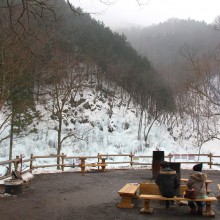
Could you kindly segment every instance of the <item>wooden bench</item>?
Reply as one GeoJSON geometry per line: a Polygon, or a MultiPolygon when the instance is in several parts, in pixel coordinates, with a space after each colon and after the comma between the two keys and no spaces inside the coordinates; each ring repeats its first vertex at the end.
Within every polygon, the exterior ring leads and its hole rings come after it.
{"type": "MultiPolygon", "coordinates": [[[[218,199],[220,199],[220,194],[219,194],[215,197],[218,199]]],[[[219,191],[220,189],[220,184],[217,184],[219,191]]]]}
{"type": "MultiPolygon", "coordinates": [[[[137,193],[139,188],[140,190],[139,194],[147,194],[154,195],[152,194],[160,195],[159,187],[154,183],[152,183],[144,182],[144,183],[137,184],[139,183],[127,183],[123,188],[118,191],[118,193],[121,197],[121,201],[119,205],[118,204],[118,208],[133,208],[134,206],[132,203],[131,199],[134,198],[138,198],[138,194],[137,193]]],[[[187,188],[187,186],[185,185],[181,185],[180,190],[181,195],[183,195],[183,193],[187,188]]]]}
{"type": "Polygon", "coordinates": [[[143,199],[144,201],[144,206],[140,211],[140,213],[145,213],[152,214],[153,212],[153,208],[150,207],[150,201],[153,200],[163,200],[180,201],[201,201],[206,202],[206,209],[204,213],[203,212],[203,216],[215,217],[215,214],[211,207],[211,204],[212,202],[217,200],[216,197],[209,197],[202,199],[193,199],[193,200],[188,198],[178,197],[169,198],[161,196],[162,195],[151,195],[141,194],[139,197],[139,199],[143,199]]]}
{"type": "MultiPolygon", "coordinates": [[[[145,182],[140,184],[140,194],[139,199],[144,199],[144,208],[143,208],[139,211],[142,213],[147,213],[152,214],[153,212],[153,208],[150,207],[150,200],[155,200],[162,201],[166,200],[177,201],[177,203],[181,202],[194,201],[202,201],[206,202],[206,210],[204,214],[202,215],[206,216],[210,216],[214,218],[215,214],[211,208],[211,202],[218,200],[215,198],[217,197],[208,197],[204,199],[198,199],[192,200],[187,198],[183,198],[184,192],[187,188],[187,186],[185,185],[180,185],[179,197],[168,198],[166,197],[162,197],[160,193],[159,188],[155,183],[154,183],[145,182]]],[[[220,187],[220,183],[219,186],[217,187],[220,187]]]]}
{"type": "MultiPolygon", "coordinates": [[[[154,183],[145,182],[140,184],[140,194],[155,195],[161,195],[158,185],[157,185],[154,183]]],[[[182,196],[183,198],[184,192],[187,188],[187,186],[182,184],[179,188],[179,192],[178,192],[180,197],[182,196]]],[[[188,203],[183,201],[181,201],[181,206],[186,205],[188,205],[188,203]]],[[[162,203],[162,201],[158,201],[160,202],[161,205],[162,203]]],[[[180,201],[177,201],[177,203],[180,203],[180,201]]]]}
{"type": "MultiPolygon", "coordinates": [[[[156,183],[142,182],[144,183],[140,183],[140,194],[156,195],[161,195],[160,192],[158,185],[154,184],[156,183]]],[[[184,192],[187,188],[188,187],[184,184],[185,185],[180,185],[180,189],[179,193],[181,197],[184,193],[184,192]]]]}
{"type": "Polygon", "coordinates": [[[81,171],[83,174],[84,174],[86,170],[85,168],[86,166],[95,167],[99,167],[97,168],[101,167],[102,172],[104,172],[106,168],[107,165],[105,161],[107,159],[105,158],[100,158],[101,160],[101,162],[91,163],[87,163],[86,165],[86,159],[88,158],[84,157],[80,157],[79,159],[81,160],[81,165],[80,163],[81,171]]]}
{"type": "Polygon", "coordinates": [[[118,205],[118,208],[132,208],[135,206],[132,203],[131,199],[134,198],[138,198],[137,192],[140,186],[140,184],[136,183],[128,183],[118,191],[118,193],[121,197],[121,201],[118,205]]]}

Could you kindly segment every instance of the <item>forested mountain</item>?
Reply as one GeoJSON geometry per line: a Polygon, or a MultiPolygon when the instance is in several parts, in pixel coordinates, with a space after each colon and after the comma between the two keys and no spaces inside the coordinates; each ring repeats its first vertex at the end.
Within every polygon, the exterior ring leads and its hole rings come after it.
{"type": "Polygon", "coordinates": [[[158,72],[170,86],[175,97],[176,112],[170,116],[166,123],[169,127],[168,129],[172,134],[176,127],[181,127],[182,135],[188,131],[195,132],[195,136],[197,140],[197,144],[200,148],[204,143],[214,139],[219,139],[220,132],[219,127],[220,103],[220,71],[219,52],[220,46],[219,15],[212,26],[205,23],[192,20],[182,20],[173,18],[163,23],[141,29],[138,28],[119,30],[126,35],[133,46],[142,54],[147,56],[158,72]]]}
{"type": "MultiPolygon", "coordinates": [[[[22,74],[27,70],[27,76],[22,75],[22,81],[28,78],[39,85],[47,82],[53,74],[54,70],[62,69],[66,71],[69,68],[81,64],[85,67],[89,68],[93,65],[93,71],[86,71],[97,75],[100,81],[104,78],[111,81],[112,80],[116,82],[129,92],[137,101],[147,107],[150,98],[152,102],[158,102],[160,108],[166,108],[167,101],[162,102],[158,95],[160,89],[169,91],[147,58],[139,55],[131,46],[124,36],[113,32],[102,24],[92,19],[89,14],[84,14],[81,9],[75,9],[72,5],[72,10],[64,0],[58,1],[46,1],[42,4],[36,1],[27,7],[30,1],[21,1],[17,0],[8,4],[1,2],[1,28],[2,30],[1,41],[3,56],[1,60],[2,65],[1,70],[1,77],[5,79],[4,70],[8,68],[16,59],[18,63],[15,69],[19,69],[23,64],[22,74]],[[6,63],[2,61],[10,58],[14,60],[10,60],[6,63]],[[26,2],[27,5],[20,4],[26,2]],[[9,34],[12,37],[8,38],[9,34]]],[[[10,88],[6,89],[3,79],[1,86],[2,91],[1,100],[1,106],[10,98],[13,91],[10,92],[10,88]]],[[[13,80],[8,84],[18,83],[13,80]]],[[[59,73],[60,78],[65,73],[59,73]]]]}
{"type": "MultiPolygon", "coordinates": [[[[113,117],[119,110],[122,118],[128,110],[139,125],[125,133],[130,137],[136,132],[139,145],[134,148],[139,149],[150,146],[150,132],[154,124],[165,126],[166,130],[175,141],[193,138],[193,145],[200,147],[206,142],[220,138],[219,122],[220,108],[220,87],[219,60],[217,56],[219,41],[219,32],[202,22],[176,20],[172,19],[162,24],[141,30],[136,29],[124,32],[129,38],[129,42],[123,34],[114,33],[103,24],[91,18],[89,14],[85,14],[82,10],[71,5],[66,0],[47,0],[43,1],[16,0],[12,1],[0,1],[0,142],[6,150],[9,143],[9,160],[12,156],[14,139],[24,138],[31,133],[37,134],[32,141],[45,140],[51,130],[57,134],[56,141],[50,140],[46,143],[47,148],[53,147],[59,155],[64,142],[74,143],[75,152],[80,152],[81,146],[76,140],[83,141],[84,148],[95,135],[97,129],[106,133],[112,133],[117,128],[127,130],[132,122],[123,121],[119,126],[113,117]],[[44,124],[48,131],[40,133],[40,124],[44,124]],[[89,111],[93,113],[95,120],[89,120],[89,111]],[[105,118],[98,118],[101,114],[105,118]]],[[[120,142],[115,144],[115,148],[121,148],[120,142]]],[[[59,164],[59,156],[57,162],[59,164]]]]}
{"type": "MultiPolygon", "coordinates": [[[[113,32],[103,24],[94,20],[80,9],[73,6],[64,0],[49,0],[42,1],[16,0],[14,1],[0,1],[0,110],[7,108],[3,113],[4,117],[0,126],[1,141],[10,138],[10,148],[9,159],[11,159],[14,136],[25,130],[33,121],[42,117],[42,112],[37,111],[35,107],[40,102],[44,104],[52,100],[51,119],[57,120],[58,126],[54,129],[58,131],[57,153],[60,153],[63,140],[70,136],[74,136],[74,132],[70,133],[65,137],[61,136],[64,117],[68,118],[70,109],[66,107],[66,102],[71,102],[71,106],[75,107],[82,102],[78,98],[87,87],[95,85],[97,92],[105,90],[106,95],[114,91],[113,84],[121,87],[121,98],[128,93],[135,103],[140,104],[143,111],[147,110],[153,118],[162,112],[171,112],[175,107],[174,101],[171,91],[146,57],[140,55],[129,43],[124,36],[113,32]],[[5,134],[5,126],[10,126],[9,134],[5,134]],[[106,90],[102,84],[108,85],[106,90]]],[[[34,126],[30,132],[38,132],[34,126]]]]}
{"type": "Polygon", "coordinates": [[[172,18],[163,23],[147,27],[142,29],[141,28],[125,29],[119,31],[123,32],[131,43],[142,55],[147,56],[154,66],[174,90],[178,90],[190,81],[195,79],[195,71],[188,65],[190,64],[189,57],[190,55],[196,63],[200,58],[215,56],[219,52],[220,44],[220,32],[213,27],[213,25],[208,25],[204,22],[195,21],[190,19],[186,20],[183,20],[172,18]]]}

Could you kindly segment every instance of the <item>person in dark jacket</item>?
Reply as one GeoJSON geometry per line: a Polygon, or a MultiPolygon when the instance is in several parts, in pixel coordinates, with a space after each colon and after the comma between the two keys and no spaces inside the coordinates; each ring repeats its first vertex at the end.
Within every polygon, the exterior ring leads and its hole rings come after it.
{"type": "MultiPolygon", "coordinates": [[[[177,176],[176,171],[175,171],[170,168],[170,164],[166,161],[162,161],[160,165],[161,170],[156,179],[155,182],[159,187],[161,195],[165,197],[171,198],[177,195],[177,188],[178,188],[180,184],[177,176]]],[[[173,201],[166,200],[166,208],[169,208],[173,201]]]]}
{"type": "MultiPolygon", "coordinates": [[[[206,186],[205,182],[207,178],[207,176],[205,173],[201,172],[202,170],[202,163],[201,163],[199,164],[198,164],[193,167],[193,171],[189,176],[189,178],[187,184],[186,184],[189,189],[194,189],[196,193],[196,198],[205,198],[207,197],[206,192],[206,186]]],[[[205,202],[197,202],[189,201],[188,204],[191,210],[190,209],[190,213],[194,214],[195,213],[202,214],[203,212],[203,207],[205,206],[205,202]],[[198,209],[196,208],[198,207],[198,209]],[[196,206],[197,204],[197,207],[196,206]]]]}

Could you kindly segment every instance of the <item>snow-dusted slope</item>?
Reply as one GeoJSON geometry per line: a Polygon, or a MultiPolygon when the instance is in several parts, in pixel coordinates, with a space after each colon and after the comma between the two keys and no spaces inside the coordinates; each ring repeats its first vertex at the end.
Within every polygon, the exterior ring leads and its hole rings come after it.
{"type": "MultiPolygon", "coordinates": [[[[155,122],[150,131],[147,143],[144,140],[144,127],[148,128],[150,124],[146,126],[142,125],[142,132],[141,139],[138,141],[138,131],[140,115],[139,106],[135,105],[126,98],[121,99],[120,93],[116,90],[110,95],[106,96],[106,90],[96,92],[94,88],[88,88],[81,92],[76,101],[78,104],[75,108],[69,101],[64,109],[67,109],[64,119],[62,138],[69,134],[74,134],[74,136],[68,138],[63,142],[61,152],[71,156],[86,155],[109,154],[123,154],[132,153],[136,155],[152,155],[152,151],[156,149],[164,150],[166,155],[170,153],[198,153],[198,149],[192,145],[192,139],[186,138],[181,140],[173,136],[178,136],[179,128],[174,129],[174,132],[171,136],[165,125],[155,122]]],[[[56,154],[57,138],[57,130],[58,123],[52,116],[52,102],[49,101],[43,105],[37,104],[37,109],[41,112],[42,118],[28,127],[29,131],[35,128],[36,133],[31,133],[25,132],[19,137],[14,138],[13,158],[17,155],[23,154],[28,159],[30,154],[39,155],[43,155],[56,154]]],[[[6,140],[1,143],[0,161],[8,160],[9,140],[6,140]]],[[[217,150],[216,145],[210,142],[210,148],[208,142],[206,148],[203,147],[201,152],[207,153],[211,152],[215,154],[217,150]]],[[[6,127],[1,136],[7,135],[10,127],[6,127]]],[[[40,159],[37,163],[47,163],[47,159],[40,159]]],[[[0,121],[2,121],[5,115],[3,110],[0,115],[0,121]]],[[[186,133],[185,136],[190,135],[186,133]]]]}

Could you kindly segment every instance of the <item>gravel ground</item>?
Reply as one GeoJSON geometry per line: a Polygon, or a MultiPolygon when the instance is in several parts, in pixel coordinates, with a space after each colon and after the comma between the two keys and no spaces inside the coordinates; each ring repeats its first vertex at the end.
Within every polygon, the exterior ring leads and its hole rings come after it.
{"type": "MultiPolygon", "coordinates": [[[[0,197],[0,219],[3,220],[86,220],[140,220],[153,219],[160,220],[195,219],[208,218],[195,215],[189,215],[189,207],[181,207],[175,206],[167,210],[157,201],[151,202],[154,209],[153,215],[144,214],[140,214],[139,211],[143,206],[143,200],[134,200],[135,207],[132,209],[120,209],[116,207],[120,201],[120,197],[117,192],[121,188],[128,182],[134,182],[139,183],[147,181],[152,181],[152,171],[148,169],[143,169],[139,170],[133,169],[128,170],[107,170],[103,173],[99,171],[93,171],[87,172],[84,176],[79,172],[71,172],[52,174],[41,174],[35,175],[33,179],[27,183],[23,193],[18,196],[4,197],[0,197]]],[[[216,195],[220,194],[216,184],[220,182],[219,171],[204,171],[213,182],[210,186],[213,194],[216,195]]],[[[215,219],[220,219],[220,202],[213,203],[213,209],[216,215],[215,219]]],[[[181,178],[187,178],[191,170],[181,170],[181,178]]]]}

